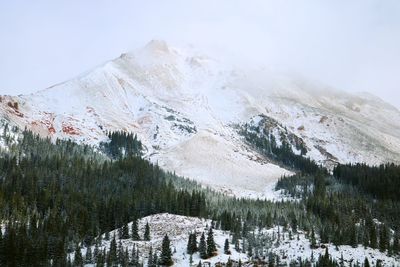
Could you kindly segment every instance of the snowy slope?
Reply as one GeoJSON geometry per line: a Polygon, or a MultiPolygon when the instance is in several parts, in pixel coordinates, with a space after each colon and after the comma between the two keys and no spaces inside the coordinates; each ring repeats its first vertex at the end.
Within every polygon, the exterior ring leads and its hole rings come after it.
{"type": "MultiPolygon", "coordinates": [[[[118,229],[114,230],[109,233],[110,239],[115,235],[118,244],[120,240],[124,250],[128,249],[130,255],[134,246],[139,249],[140,261],[146,263],[150,247],[159,255],[161,251],[162,240],[165,234],[169,236],[173,253],[174,266],[185,267],[190,266],[189,261],[190,256],[186,251],[189,233],[196,233],[198,242],[203,231],[207,235],[208,230],[211,225],[211,221],[192,217],[188,217],[165,213],[148,216],[139,220],[139,235],[143,235],[146,223],[150,225],[151,241],[134,241],[130,239],[118,239],[118,229]]],[[[310,249],[310,241],[306,238],[305,233],[301,231],[297,234],[293,234],[291,240],[287,229],[283,231],[284,227],[276,227],[259,231],[254,234],[264,240],[263,250],[256,253],[267,256],[271,252],[280,256],[280,262],[286,266],[291,262],[295,261],[299,258],[317,261],[319,256],[325,253],[325,248],[310,249]]],[[[329,253],[331,257],[339,262],[343,254],[343,262],[344,266],[350,266],[350,263],[355,264],[356,262],[363,263],[366,256],[374,267],[377,260],[381,260],[384,266],[400,266],[399,258],[390,257],[376,249],[365,248],[361,246],[354,248],[347,246],[338,246],[337,248],[332,244],[325,244],[328,248],[329,253]]],[[[214,230],[214,239],[217,246],[218,254],[210,259],[202,260],[203,263],[208,262],[213,266],[219,262],[226,263],[229,259],[246,263],[249,259],[246,253],[236,251],[231,243],[232,237],[228,231],[214,230]],[[229,239],[231,255],[224,254],[224,245],[225,239],[229,239]]],[[[110,246],[110,240],[105,240],[105,234],[103,234],[101,241],[98,247],[100,251],[104,250],[108,251],[110,246]]],[[[194,267],[200,260],[199,253],[195,253],[192,258],[194,267]]],[[[82,248],[81,251],[84,257],[86,253],[86,248],[82,248]]],[[[250,263],[243,266],[254,266],[250,263]]],[[[131,222],[127,227],[131,230],[131,222]]],[[[90,249],[94,252],[94,245],[90,249]]],[[[73,258],[73,252],[70,256],[73,258]]]]}
{"type": "Polygon", "coordinates": [[[95,145],[106,139],[105,131],[120,129],[136,133],[146,147],[146,156],[164,168],[200,181],[204,184],[229,193],[246,196],[262,196],[277,178],[290,172],[268,162],[245,144],[237,132],[235,126],[251,121],[255,116],[263,114],[274,119],[304,141],[309,152],[308,156],[328,166],[335,162],[363,161],[372,164],[389,161],[400,162],[400,111],[369,95],[351,95],[340,92],[326,93],[323,86],[304,82],[300,79],[279,75],[261,68],[243,69],[228,65],[200,54],[188,48],[180,49],[171,47],[162,41],[152,41],[142,49],[125,54],[76,78],[30,95],[16,96],[1,96],[0,101],[0,115],[22,128],[26,127],[45,136],[56,138],[67,138],[95,145]]]}

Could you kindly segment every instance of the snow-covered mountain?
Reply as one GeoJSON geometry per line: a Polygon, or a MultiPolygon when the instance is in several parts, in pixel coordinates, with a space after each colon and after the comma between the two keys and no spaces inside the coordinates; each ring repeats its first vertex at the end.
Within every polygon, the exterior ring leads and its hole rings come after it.
{"type": "Polygon", "coordinates": [[[76,141],[95,145],[107,139],[106,131],[120,129],[136,133],[146,148],[146,156],[166,169],[197,180],[204,184],[226,192],[244,196],[262,196],[276,179],[291,172],[271,163],[249,147],[238,133],[237,128],[245,123],[259,124],[266,121],[259,118],[266,118],[279,122],[278,126],[303,141],[307,148],[308,156],[329,167],[336,162],[366,162],[370,164],[385,162],[400,162],[400,111],[373,96],[364,94],[352,95],[301,79],[277,74],[262,67],[240,68],[224,63],[196,52],[191,48],[174,48],[162,41],[151,41],[144,48],[125,54],[76,78],[29,95],[13,96],[1,96],[0,101],[0,116],[21,127],[26,127],[44,136],[55,138],[70,138],[76,141]]]}

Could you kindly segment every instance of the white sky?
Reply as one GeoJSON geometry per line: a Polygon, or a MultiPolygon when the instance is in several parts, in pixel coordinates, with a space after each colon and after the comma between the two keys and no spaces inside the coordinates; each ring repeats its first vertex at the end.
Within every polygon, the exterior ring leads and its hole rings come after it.
{"type": "Polygon", "coordinates": [[[96,0],[46,0],[7,1],[0,1],[0,94],[16,94],[33,92],[71,78],[129,50],[143,46],[151,39],[163,39],[174,44],[191,44],[207,51],[220,52],[233,58],[244,59],[296,72],[310,78],[347,91],[369,91],[400,108],[400,0],[335,0],[327,1],[283,0],[269,1],[201,0],[197,1],[153,0],[140,1],[96,0]]]}

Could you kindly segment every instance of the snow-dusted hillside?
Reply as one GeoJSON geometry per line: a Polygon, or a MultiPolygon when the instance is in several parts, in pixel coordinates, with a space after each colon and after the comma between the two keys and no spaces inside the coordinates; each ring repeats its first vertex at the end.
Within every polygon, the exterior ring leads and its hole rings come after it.
{"type": "Polygon", "coordinates": [[[199,54],[190,49],[173,48],[161,41],[152,41],[142,49],[125,54],[76,78],[30,95],[0,97],[0,115],[22,128],[26,127],[45,136],[67,138],[95,145],[106,139],[105,131],[120,129],[136,133],[147,149],[146,156],[164,168],[194,179],[220,190],[238,195],[260,196],[277,178],[290,172],[267,161],[246,145],[237,133],[236,126],[251,121],[256,116],[262,114],[274,119],[304,141],[310,157],[328,166],[333,162],[363,161],[372,164],[389,161],[400,162],[400,112],[394,108],[374,97],[363,95],[356,96],[334,91],[326,92],[322,86],[305,82],[299,79],[284,77],[261,68],[248,69],[231,66],[199,54]]]}
{"type": "MultiPolygon", "coordinates": [[[[111,239],[115,236],[117,243],[122,245],[124,251],[128,250],[129,256],[134,247],[139,250],[139,261],[146,263],[149,254],[150,246],[159,255],[161,251],[162,238],[167,234],[171,241],[171,249],[173,253],[174,266],[196,266],[200,260],[204,263],[209,262],[213,267],[217,263],[225,263],[230,259],[236,261],[240,259],[245,266],[254,266],[250,263],[246,263],[249,259],[247,252],[237,251],[231,243],[232,237],[228,231],[214,230],[214,237],[217,248],[217,255],[207,260],[201,260],[198,252],[192,255],[193,264],[189,265],[190,257],[186,251],[189,233],[197,233],[197,243],[203,231],[206,235],[210,226],[212,221],[196,218],[162,213],[149,216],[142,218],[139,222],[139,235],[143,236],[145,226],[147,222],[150,225],[151,241],[134,241],[131,239],[118,239],[118,229],[114,230],[109,233],[110,239],[105,241],[105,234],[102,235],[101,241],[97,246],[98,251],[109,251],[111,239]],[[225,239],[229,239],[231,255],[224,254],[224,245],[225,239]]],[[[290,238],[289,229],[285,229],[277,226],[270,229],[263,229],[254,233],[257,239],[263,240],[263,246],[262,250],[254,250],[254,256],[259,255],[262,259],[265,255],[267,262],[269,253],[273,253],[280,256],[280,263],[284,266],[289,266],[289,263],[297,261],[300,257],[303,261],[307,259],[317,261],[320,255],[324,255],[325,251],[324,247],[328,247],[329,254],[339,262],[343,259],[343,266],[350,266],[350,264],[363,263],[366,256],[374,267],[377,260],[381,260],[384,266],[397,266],[399,263],[397,258],[390,257],[376,250],[360,246],[356,248],[348,246],[340,246],[336,248],[333,244],[325,244],[319,248],[314,249],[310,249],[310,242],[303,231],[299,231],[290,238]]],[[[86,254],[86,248],[82,248],[81,252],[84,257],[86,254]]],[[[93,245],[90,250],[95,252],[95,246],[93,245]]],[[[129,223],[127,228],[131,229],[131,223],[129,223]]],[[[242,249],[242,239],[240,242],[240,249],[242,249]]],[[[73,260],[74,254],[70,255],[73,260]]]]}

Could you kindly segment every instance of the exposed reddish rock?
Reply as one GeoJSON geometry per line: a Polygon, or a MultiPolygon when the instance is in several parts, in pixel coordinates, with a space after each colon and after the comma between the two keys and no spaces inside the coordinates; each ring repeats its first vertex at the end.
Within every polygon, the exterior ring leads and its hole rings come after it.
{"type": "Polygon", "coordinates": [[[54,127],[52,126],[51,126],[47,128],[49,132],[49,133],[54,134],[56,133],[56,131],[54,127]]]}
{"type": "Polygon", "coordinates": [[[64,123],[62,125],[62,130],[65,134],[72,135],[80,135],[80,134],[79,130],[70,125],[68,125],[64,123]]]}

